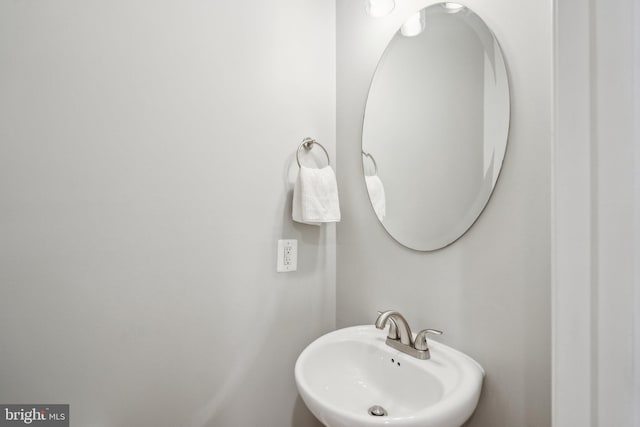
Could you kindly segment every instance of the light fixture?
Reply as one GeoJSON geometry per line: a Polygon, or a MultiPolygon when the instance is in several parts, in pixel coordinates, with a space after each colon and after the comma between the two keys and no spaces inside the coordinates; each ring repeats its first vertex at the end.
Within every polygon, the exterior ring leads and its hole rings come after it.
{"type": "Polygon", "coordinates": [[[393,10],[395,6],[395,0],[367,0],[366,10],[369,15],[373,17],[383,17],[389,15],[393,10]]]}
{"type": "Polygon", "coordinates": [[[406,21],[401,27],[401,35],[408,37],[412,37],[416,36],[420,34],[424,31],[425,27],[425,17],[424,10],[415,13],[409,17],[406,21]]]}
{"type": "Polygon", "coordinates": [[[446,9],[447,13],[456,13],[464,9],[466,7],[462,5],[457,3],[451,2],[446,2],[441,5],[446,9]]]}

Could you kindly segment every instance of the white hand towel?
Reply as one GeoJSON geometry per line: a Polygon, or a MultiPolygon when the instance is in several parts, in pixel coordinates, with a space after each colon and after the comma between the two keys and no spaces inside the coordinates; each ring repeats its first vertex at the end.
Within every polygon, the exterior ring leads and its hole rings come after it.
{"type": "Polygon", "coordinates": [[[307,222],[303,220],[302,215],[302,207],[301,184],[300,176],[299,173],[294,185],[292,207],[292,219],[297,222],[306,224],[311,225],[315,225],[319,226],[322,225],[318,222],[307,222]]]}
{"type": "Polygon", "coordinates": [[[331,167],[327,166],[321,169],[313,169],[302,166],[299,171],[297,179],[294,186],[292,212],[292,217],[294,221],[312,225],[319,225],[323,223],[340,221],[340,215],[337,183],[335,174],[331,167]]]}
{"type": "Polygon", "coordinates": [[[365,176],[365,180],[370,199],[375,212],[381,223],[386,215],[386,199],[385,194],[384,187],[381,180],[376,174],[372,176],[365,176]]]}

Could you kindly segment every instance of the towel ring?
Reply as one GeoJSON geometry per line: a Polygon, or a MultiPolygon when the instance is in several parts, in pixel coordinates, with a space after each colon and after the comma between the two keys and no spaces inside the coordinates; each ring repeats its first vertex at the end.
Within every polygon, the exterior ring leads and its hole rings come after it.
{"type": "Polygon", "coordinates": [[[369,158],[373,164],[374,168],[374,175],[377,175],[378,173],[378,169],[377,164],[373,156],[369,153],[362,151],[362,155],[369,158]]]}
{"type": "Polygon", "coordinates": [[[307,151],[311,149],[314,144],[318,145],[324,152],[327,158],[328,167],[330,164],[330,160],[329,155],[325,147],[315,140],[311,138],[308,137],[307,136],[299,146],[296,152],[296,159],[299,167],[301,167],[301,165],[299,155],[301,148],[303,148],[307,151]]]}

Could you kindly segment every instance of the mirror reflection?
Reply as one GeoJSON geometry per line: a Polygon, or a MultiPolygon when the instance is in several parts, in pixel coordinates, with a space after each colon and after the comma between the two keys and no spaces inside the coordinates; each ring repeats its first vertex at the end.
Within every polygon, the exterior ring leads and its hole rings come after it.
{"type": "Polygon", "coordinates": [[[453,243],[470,228],[484,209],[497,182],[507,145],[510,106],[507,70],[497,41],[485,23],[472,11],[456,3],[442,3],[425,8],[409,17],[390,42],[381,58],[372,80],[365,111],[362,139],[362,152],[364,179],[374,212],[389,234],[403,245],[416,250],[435,250],[453,243]]]}

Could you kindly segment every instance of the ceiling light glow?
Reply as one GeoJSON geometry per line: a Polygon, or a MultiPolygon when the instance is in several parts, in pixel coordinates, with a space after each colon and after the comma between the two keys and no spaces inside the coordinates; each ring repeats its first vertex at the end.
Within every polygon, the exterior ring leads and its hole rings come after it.
{"type": "Polygon", "coordinates": [[[392,12],[395,7],[395,0],[368,0],[366,10],[369,15],[376,18],[381,17],[387,16],[392,12]]]}
{"type": "Polygon", "coordinates": [[[419,11],[409,17],[406,22],[402,25],[401,30],[402,35],[408,37],[412,37],[416,36],[420,34],[424,31],[425,27],[425,18],[424,11],[419,11]]]}
{"type": "Polygon", "coordinates": [[[466,7],[462,5],[457,3],[451,2],[446,2],[442,4],[448,13],[456,13],[464,9],[466,7]]]}

